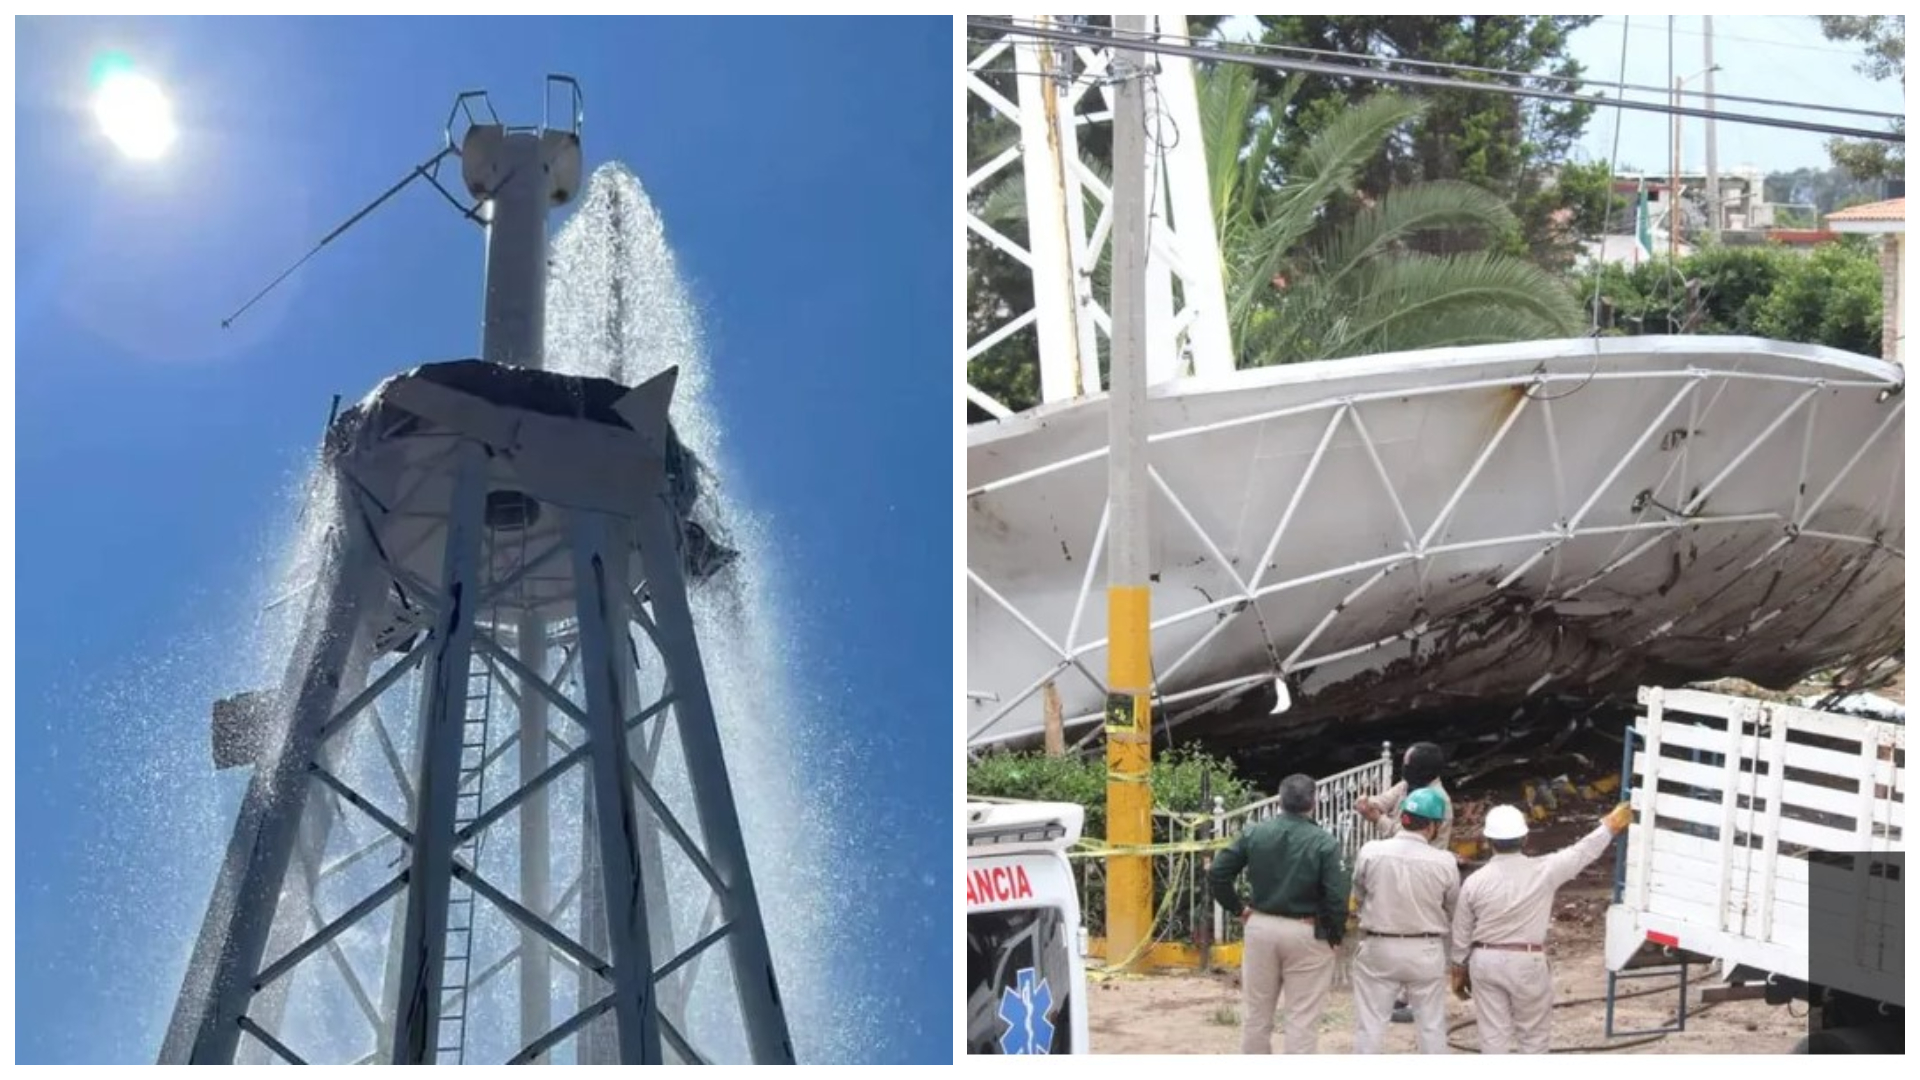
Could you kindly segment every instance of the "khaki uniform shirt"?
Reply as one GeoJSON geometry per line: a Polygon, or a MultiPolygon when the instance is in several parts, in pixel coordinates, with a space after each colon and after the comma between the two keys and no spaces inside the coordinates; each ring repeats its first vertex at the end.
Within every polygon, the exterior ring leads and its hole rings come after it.
{"type": "Polygon", "coordinates": [[[1571,846],[1540,858],[1517,853],[1495,854],[1485,866],[1471,875],[1463,886],[1453,918],[1452,943],[1455,962],[1463,962],[1472,943],[1545,945],[1555,893],[1607,850],[1614,836],[1603,824],[1571,846]]]}
{"type": "Polygon", "coordinates": [[[1417,834],[1403,833],[1390,838],[1371,841],[1362,846],[1356,862],[1353,878],[1354,895],[1358,902],[1360,926],[1369,932],[1400,935],[1433,934],[1444,936],[1449,932],[1461,886],[1457,862],[1452,854],[1435,849],[1417,834]]]}

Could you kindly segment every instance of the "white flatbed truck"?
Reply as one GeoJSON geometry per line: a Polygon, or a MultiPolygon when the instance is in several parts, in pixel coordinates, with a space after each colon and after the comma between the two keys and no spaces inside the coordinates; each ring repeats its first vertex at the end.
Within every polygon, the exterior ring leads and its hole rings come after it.
{"type": "MultiPolygon", "coordinates": [[[[1707,999],[1762,998],[1774,1004],[1806,1002],[1809,1030],[1799,1052],[1884,1052],[1900,1043],[1904,1004],[1904,722],[1855,717],[1689,689],[1641,688],[1640,713],[1628,739],[1627,787],[1634,812],[1606,925],[1606,963],[1616,979],[1662,965],[1715,964],[1726,985],[1706,990],[1707,999]]],[[[1679,1024],[1686,1012],[1684,981],[1679,1024]]]]}

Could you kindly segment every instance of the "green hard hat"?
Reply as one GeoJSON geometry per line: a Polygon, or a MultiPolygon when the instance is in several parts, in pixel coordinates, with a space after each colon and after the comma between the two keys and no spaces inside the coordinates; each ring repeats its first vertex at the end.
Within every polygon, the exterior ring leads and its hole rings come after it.
{"type": "Polygon", "coordinates": [[[1423,787],[1410,792],[1401,803],[1401,813],[1435,821],[1445,820],[1446,812],[1445,799],[1437,792],[1429,788],[1423,787]]]}

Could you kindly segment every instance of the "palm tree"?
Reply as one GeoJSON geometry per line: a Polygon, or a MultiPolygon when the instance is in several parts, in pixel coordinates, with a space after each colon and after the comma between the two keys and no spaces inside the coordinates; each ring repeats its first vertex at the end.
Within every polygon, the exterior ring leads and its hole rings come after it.
{"type": "Polygon", "coordinates": [[[1361,102],[1314,135],[1284,169],[1278,161],[1280,123],[1290,91],[1262,101],[1248,67],[1220,63],[1200,77],[1201,117],[1226,282],[1229,317],[1241,367],[1413,349],[1571,336],[1584,330],[1579,303],[1552,275],[1526,261],[1487,250],[1485,244],[1517,226],[1515,216],[1495,195],[1465,182],[1438,181],[1395,188],[1372,200],[1355,191],[1356,180],[1387,138],[1423,112],[1424,104],[1385,93],[1361,102]],[[1453,235],[1450,253],[1432,254],[1411,246],[1441,229],[1453,235]],[[1327,212],[1336,199],[1357,197],[1360,205],[1344,222],[1327,212]]]}

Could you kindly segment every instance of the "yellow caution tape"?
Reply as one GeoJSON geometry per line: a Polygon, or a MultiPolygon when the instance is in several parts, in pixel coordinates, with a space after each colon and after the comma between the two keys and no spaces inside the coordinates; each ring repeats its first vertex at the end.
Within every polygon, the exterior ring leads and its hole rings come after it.
{"type": "Polygon", "coordinates": [[[1128,969],[1165,938],[1170,922],[1167,917],[1170,913],[1176,896],[1181,895],[1189,883],[1180,880],[1180,871],[1184,866],[1191,876],[1192,866],[1190,862],[1176,863],[1158,909],[1153,914],[1150,925],[1163,927],[1160,932],[1147,937],[1124,959],[1116,963],[1110,960],[1100,968],[1089,968],[1086,973],[1090,982],[1104,981],[1117,975],[1133,974],[1128,969]]]}
{"type": "Polygon", "coordinates": [[[1146,845],[1116,845],[1097,842],[1084,841],[1067,855],[1078,859],[1206,853],[1223,849],[1230,841],[1225,839],[1166,842],[1146,845]]]}

